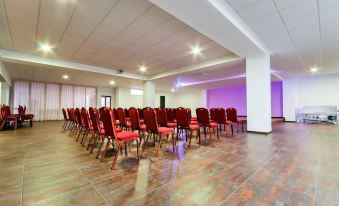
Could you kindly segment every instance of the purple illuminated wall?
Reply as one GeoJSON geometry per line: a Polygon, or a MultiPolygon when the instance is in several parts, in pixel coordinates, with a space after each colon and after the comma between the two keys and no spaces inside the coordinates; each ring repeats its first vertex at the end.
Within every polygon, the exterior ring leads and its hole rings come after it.
{"type": "MultiPolygon", "coordinates": [[[[239,86],[235,87],[227,88],[212,89],[207,91],[207,100],[208,108],[217,107],[221,107],[226,108],[233,107],[237,109],[238,115],[243,116],[247,116],[246,105],[246,86],[239,86]]],[[[272,113],[272,117],[282,117],[283,113],[282,109],[283,107],[282,102],[282,82],[271,82],[271,91],[272,113]]]]}

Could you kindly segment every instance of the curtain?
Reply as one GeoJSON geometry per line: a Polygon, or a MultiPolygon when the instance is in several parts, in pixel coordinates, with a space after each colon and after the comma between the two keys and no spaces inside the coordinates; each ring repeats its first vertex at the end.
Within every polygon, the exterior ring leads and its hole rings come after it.
{"type": "Polygon", "coordinates": [[[61,108],[72,108],[74,106],[73,101],[73,97],[74,87],[72,86],[66,85],[62,85],[61,88],[61,108]]]}
{"type": "Polygon", "coordinates": [[[23,81],[14,81],[14,113],[17,113],[17,108],[18,110],[19,105],[25,106],[27,107],[26,111],[29,110],[29,82],[23,81]]]}
{"type": "Polygon", "coordinates": [[[86,108],[92,107],[96,107],[96,89],[94,88],[87,87],[86,90],[86,105],[85,103],[86,108]]]}
{"type": "Polygon", "coordinates": [[[29,112],[34,114],[34,120],[39,121],[40,121],[44,120],[45,102],[45,94],[46,96],[45,89],[45,85],[44,83],[40,83],[32,82],[31,84],[30,101],[29,103],[30,107],[29,112]]]}
{"type": "Polygon", "coordinates": [[[59,85],[57,84],[46,84],[46,101],[45,116],[45,120],[58,120],[62,118],[61,110],[59,106],[60,96],[59,85]]]}
{"type": "Polygon", "coordinates": [[[84,87],[75,86],[74,89],[74,106],[75,108],[79,108],[86,107],[86,88],[84,87]]]}
{"type": "Polygon", "coordinates": [[[96,88],[92,87],[87,87],[42,83],[23,81],[14,81],[14,102],[15,114],[19,105],[26,106],[27,113],[33,113],[35,116],[34,120],[38,121],[45,120],[58,120],[63,119],[62,111],[61,110],[62,108],[85,107],[87,108],[92,107],[96,107],[96,88]]]}

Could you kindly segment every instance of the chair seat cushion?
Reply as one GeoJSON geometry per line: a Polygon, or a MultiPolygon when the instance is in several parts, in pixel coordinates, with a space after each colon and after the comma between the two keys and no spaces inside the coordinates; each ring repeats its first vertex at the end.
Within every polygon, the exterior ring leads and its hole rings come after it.
{"type": "Polygon", "coordinates": [[[116,138],[120,141],[126,141],[135,139],[139,137],[138,133],[125,131],[124,131],[117,133],[117,137],[116,138]]]}
{"type": "Polygon", "coordinates": [[[172,128],[177,126],[177,124],[173,122],[167,122],[167,127],[168,127],[172,128]]]}
{"type": "Polygon", "coordinates": [[[142,131],[146,131],[146,125],[144,124],[143,123],[140,127],[140,128],[142,131]]]}
{"type": "Polygon", "coordinates": [[[123,130],[121,128],[117,128],[116,126],[115,131],[117,132],[121,132],[123,130]]]}
{"type": "Polygon", "coordinates": [[[158,130],[159,134],[162,135],[170,134],[174,133],[174,132],[173,128],[163,127],[159,127],[158,130]]]}
{"type": "Polygon", "coordinates": [[[210,122],[210,127],[214,128],[212,127],[218,127],[217,123],[214,122],[210,122]]]}
{"type": "Polygon", "coordinates": [[[197,121],[197,118],[196,117],[192,117],[191,120],[197,121]]]}
{"type": "Polygon", "coordinates": [[[190,123],[191,124],[198,124],[198,122],[196,121],[191,120],[190,123]]]}
{"type": "Polygon", "coordinates": [[[189,124],[190,130],[194,131],[192,130],[198,130],[199,129],[199,125],[195,124],[190,124],[190,126],[189,124]]]}

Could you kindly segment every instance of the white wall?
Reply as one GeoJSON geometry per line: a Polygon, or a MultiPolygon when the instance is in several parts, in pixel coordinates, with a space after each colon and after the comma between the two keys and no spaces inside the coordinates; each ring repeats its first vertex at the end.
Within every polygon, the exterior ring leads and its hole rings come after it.
{"type": "Polygon", "coordinates": [[[184,92],[179,92],[174,94],[174,98],[173,107],[186,107],[191,109],[192,111],[192,116],[196,116],[195,109],[201,107],[207,107],[207,94],[206,90],[194,90],[196,91],[184,92]]]}
{"type": "Polygon", "coordinates": [[[116,95],[115,88],[109,87],[97,87],[97,107],[100,107],[101,105],[101,96],[111,96],[111,106],[114,107],[115,107],[116,101],[116,95]]]}
{"type": "Polygon", "coordinates": [[[131,95],[131,91],[129,90],[132,88],[121,87],[117,87],[116,90],[116,107],[128,108],[130,107],[143,108],[143,96],[141,95],[131,95]]]}
{"type": "Polygon", "coordinates": [[[160,107],[160,96],[165,96],[165,106],[168,107],[175,107],[174,100],[175,102],[175,95],[174,93],[164,92],[156,92],[155,98],[155,102],[154,106],[156,107],[160,107]]]}
{"type": "Polygon", "coordinates": [[[295,109],[304,106],[310,106],[333,105],[339,105],[339,75],[327,75],[323,76],[317,76],[300,78],[284,80],[283,83],[283,110],[286,121],[295,121],[295,109]]]}

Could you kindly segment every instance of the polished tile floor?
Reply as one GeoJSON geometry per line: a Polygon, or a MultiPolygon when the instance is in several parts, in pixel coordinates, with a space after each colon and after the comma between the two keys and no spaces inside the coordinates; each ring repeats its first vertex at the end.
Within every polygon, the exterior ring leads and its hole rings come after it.
{"type": "Polygon", "coordinates": [[[310,125],[287,123],[274,124],[274,133],[267,135],[244,133],[236,134],[233,138],[222,135],[220,140],[213,139],[212,144],[203,139],[202,146],[198,146],[194,140],[191,149],[186,149],[180,157],[167,151],[171,143],[166,143],[158,157],[154,157],[154,148],[147,147],[140,162],[136,161],[136,153],[134,149],[130,151],[128,157],[120,156],[115,170],[110,170],[111,163],[113,158],[109,156],[103,163],[96,159],[94,154],[89,154],[87,150],[78,143],[72,135],[61,130],[62,122],[44,122],[35,124],[33,128],[25,128],[0,132],[0,205],[155,205],[272,205],[276,206],[285,205],[322,205],[326,206],[339,205],[339,127],[332,125],[310,125]]]}

